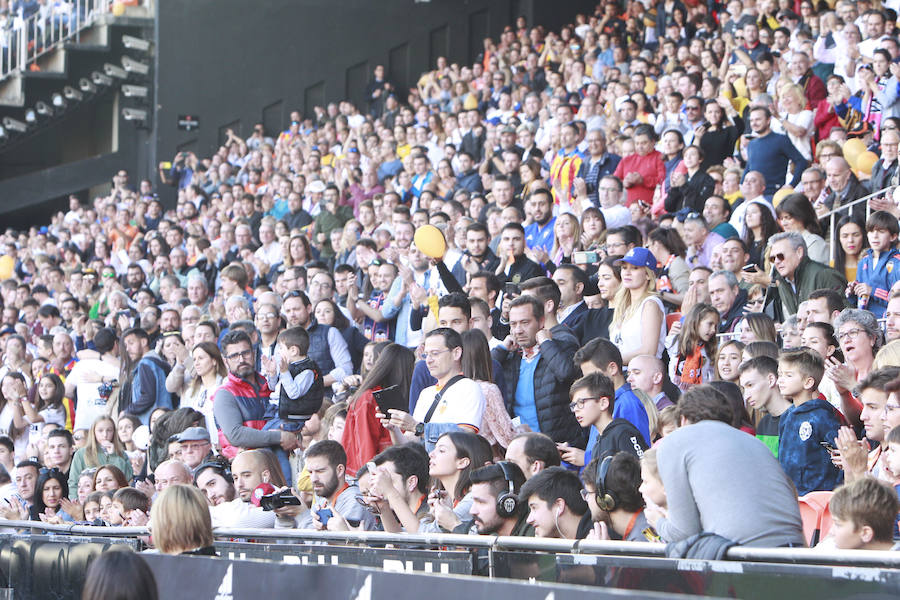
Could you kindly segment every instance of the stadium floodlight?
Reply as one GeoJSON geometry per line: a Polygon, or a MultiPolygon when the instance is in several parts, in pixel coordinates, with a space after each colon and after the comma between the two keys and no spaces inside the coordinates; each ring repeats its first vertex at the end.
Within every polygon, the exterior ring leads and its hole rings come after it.
{"type": "MultiPolygon", "coordinates": [[[[77,89],[70,86],[66,86],[63,91],[64,97],[68,100],[77,102],[83,100],[83,93],[77,89]]],[[[91,86],[90,82],[86,80],[81,80],[91,86]]],[[[79,82],[79,86],[81,85],[79,82]]]]}
{"type": "Polygon", "coordinates": [[[24,117],[27,124],[34,124],[37,120],[37,115],[33,107],[26,110],[24,117]]]}
{"type": "Polygon", "coordinates": [[[91,80],[95,86],[112,86],[112,81],[111,77],[99,72],[95,71],[91,73],[91,80]]]}
{"type": "Polygon", "coordinates": [[[54,111],[51,106],[46,103],[42,101],[38,101],[35,106],[35,110],[40,117],[51,117],[54,111]]]}
{"type": "Polygon", "coordinates": [[[123,68],[113,64],[109,63],[105,63],[103,66],[103,72],[109,77],[114,77],[120,79],[127,79],[128,74],[123,68]]]}
{"type": "Polygon", "coordinates": [[[4,127],[0,126],[0,143],[4,142],[7,140],[8,136],[4,127]]]}
{"type": "Polygon", "coordinates": [[[142,98],[147,98],[149,91],[146,86],[126,85],[122,85],[122,92],[125,97],[142,98]]]}
{"type": "Polygon", "coordinates": [[[7,131],[11,131],[15,132],[22,133],[26,132],[28,128],[27,124],[17,120],[10,117],[4,117],[2,120],[2,125],[7,131]]]}
{"type": "Polygon", "coordinates": [[[52,94],[51,99],[51,104],[56,108],[65,109],[67,104],[66,100],[63,94],[57,92],[52,94]]]}
{"type": "Polygon", "coordinates": [[[82,93],[86,93],[91,94],[96,92],[96,87],[90,79],[84,78],[79,79],[79,88],[82,93]]]}
{"type": "Polygon", "coordinates": [[[125,120],[129,121],[142,122],[146,121],[148,116],[148,112],[142,109],[128,108],[122,108],[122,115],[125,120]]]}
{"type": "Polygon", "coordinates": [[[148,52],[151,46],[150,42],[133,36],[127,35],[122,35],[122,43],[125,48],[131,50],[136,50],[142,52],[148,52]]]}
{"type": "Polygon", "coordinates": [[[145,76],[149,73],[150,66],[148,64],[134,60],[126,56],[122,57],[122,66],[127,73],[134,73],[138,75],[145,76]]]}

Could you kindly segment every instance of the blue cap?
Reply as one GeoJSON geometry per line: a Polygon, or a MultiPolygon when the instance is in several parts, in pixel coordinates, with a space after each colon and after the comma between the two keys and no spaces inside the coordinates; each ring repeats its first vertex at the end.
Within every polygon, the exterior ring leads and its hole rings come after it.
{"type": "Polygon", "coordinates": [[[623,263],[627,263],[636,266],[649,268],[656,274],[658,262],[656,258],[651,251],[643,247],[634,247],[623,257],[615,261],[617,265],[623,263]]]}

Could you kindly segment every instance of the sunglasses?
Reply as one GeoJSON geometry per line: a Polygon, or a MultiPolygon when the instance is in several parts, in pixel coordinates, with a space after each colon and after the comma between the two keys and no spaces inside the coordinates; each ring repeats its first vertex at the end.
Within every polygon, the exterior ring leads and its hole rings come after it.
{"type": "Polygon", "coordinates": [[[787,256],[783,253],[779,253],[771,256],[772,261],[775,262],[781,262],[785,260],[787,256]]]}

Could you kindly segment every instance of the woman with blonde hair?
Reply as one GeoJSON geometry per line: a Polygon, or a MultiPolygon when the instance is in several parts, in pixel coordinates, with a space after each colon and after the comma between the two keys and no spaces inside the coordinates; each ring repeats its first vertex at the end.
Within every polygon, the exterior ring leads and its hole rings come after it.
{"type": "Polygon", "coordinates": [[[100,467],[106,465],[116,466],[124,475],[126,482],[133,476],[133,472],[130,460],[125,453],[125,448],[118,437],[116,425],[112,418],[108,416],[102,416],[93,423],[88,434],[86,445],[74,454],[69,471],[69,497],[77,497],[79,477],[86,467],[100,467]]]}
{"type": "Polygon", "coordinates": [[[211,518],[208,503],[203,493],[194,486],[177,484],[167,487],[153,503],[150,514],[150,524],[156,548],[163,554],[178,555],[206,555],[215,556],[211,518]]]}
{"type": "Polygon", "coordinates": [[[621,267],[621,285],[612,302],[614,310],[612,322],[610,326],[610,338],[619,348],[622,354],[623,363],[627,365],[634,356],[645,354],[661,358],[664,347],[665,329],[665,310],[661,299],[656,291],[656,274],[657,260],[648,249],[641,247],[635,247],[615,263],[621,267]]]}
{"type": "Polygon", "coordinates": [[[779,121],[793,144],[797,149],[808,161],[812,161],[812,135],[815,130],[813,111],[805,109],[806,105],[806,98],[802,87],[794,83],[788,83],[780,87],[780,119],[772,119],[779,121]]]}
{"type": "Polygon", "coordinates": [[[900,366],[900,340],[894,340],[883,346],[877,353],[872,366],[872,371],[877,370],[885,367],[900,366]]]}
{"type": "Polygon", "coordinates": [[[573,253],[581,248],[580,237],[581,239],[581,228],[578,220],[572,213],[564,213],[557,216],[554,226],[554,240],[552,249],[550,255],[551,261],[557,266],[563,263],[571,263],[573,253]]]}

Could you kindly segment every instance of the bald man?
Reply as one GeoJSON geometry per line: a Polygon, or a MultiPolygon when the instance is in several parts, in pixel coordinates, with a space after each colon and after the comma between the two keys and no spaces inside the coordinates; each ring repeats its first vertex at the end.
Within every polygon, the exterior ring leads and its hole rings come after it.
{"type": "Polygon", "coordinates": [[[193,478],[189,467],[183,462],[176,460],[166,460],[158,465],[154,472],[156,493],[159,493],[168,487],[178,484],[193,485],[193,478]]]}
{"type": "Polygon", "coordinates": [[[654,402],[658,410],[674,404],[663,390],[663,384],[665,379],[664,366],[663,362],[654,356],[648,355],[639,355],[632,359],[628,366],[627,382],[633,387],[645,392],[654,402]]]}

